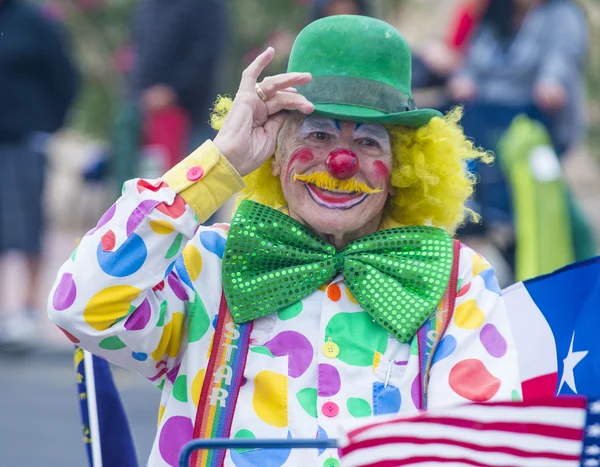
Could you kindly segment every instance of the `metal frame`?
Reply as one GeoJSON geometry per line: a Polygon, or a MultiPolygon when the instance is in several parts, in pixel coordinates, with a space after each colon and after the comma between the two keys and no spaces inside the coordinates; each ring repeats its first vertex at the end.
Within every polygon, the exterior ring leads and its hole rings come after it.
{"type": "Polygon", "coordinates": [[[192,455],[196,450],[205,449],[264,449],[280,449],[284,448],[303,449],[319,449],[338,448],[338,443],[336,439],[298,439],[294,440],[280,439],[243,439],[216,438],[212,439],[199,439],[193,440],[185,444],[180,453],[179,467],[189,467],[192,455]]]}

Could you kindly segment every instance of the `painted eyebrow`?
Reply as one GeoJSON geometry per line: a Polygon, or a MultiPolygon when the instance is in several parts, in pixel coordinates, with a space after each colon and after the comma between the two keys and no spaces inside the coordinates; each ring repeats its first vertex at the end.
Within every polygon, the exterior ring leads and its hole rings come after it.
{"type": "Polygon", "coordinates": [[[385,127],[381,125],[377,124],[366,124],[357,123],[355,130],[355,135],[361,133],[359,134],[366,135],[376,138],[380,140],[389,141],[389,134],[385,127]]]}
{"type": "Polygon", "coordinates": [[[312,117],[308,116],[303,122],[301,126],[302,133],[308,133],[316,131],[336,131],[337,127],[334,120],[326,118],[320,117],[312,117]]]}

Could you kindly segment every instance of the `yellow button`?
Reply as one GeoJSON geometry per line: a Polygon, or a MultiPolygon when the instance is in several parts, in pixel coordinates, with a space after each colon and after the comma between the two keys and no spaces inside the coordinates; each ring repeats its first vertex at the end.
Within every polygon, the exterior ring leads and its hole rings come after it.
{"type": "Polygon", "coordinates": [[[339,346],[333,342],[329,341],[324,344],[322,348],[324,355],[329,358],[336,358],[339,354],[339,346]]]}

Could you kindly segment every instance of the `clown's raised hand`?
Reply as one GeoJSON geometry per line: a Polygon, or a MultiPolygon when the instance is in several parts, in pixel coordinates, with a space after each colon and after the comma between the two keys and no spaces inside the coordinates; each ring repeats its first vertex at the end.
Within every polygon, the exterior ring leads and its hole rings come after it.
{"type": "Polygon", "coordinates": [[[262,98],[257,91],[257,80],[263,70],[271,61],[274,55],[274,49],[269,47],[244,70],[239,88],[230,110],[214,142],[217,147],[239,173],[244,176],[255,170],[275,152],[277,135],[287,116],[287,111],[299,111],[309,115],[315,108],[304,96],[297,93],[293,86],[308,84],[312,78],[309,73],[286,73],[267,78],[260,83],[259,88],[264,94],[262,98]]]}

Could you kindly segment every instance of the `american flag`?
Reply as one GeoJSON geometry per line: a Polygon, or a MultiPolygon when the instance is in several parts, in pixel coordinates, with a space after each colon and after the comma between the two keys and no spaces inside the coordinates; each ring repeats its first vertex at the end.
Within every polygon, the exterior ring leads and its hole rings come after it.
{"type": "Polygon", "coordinates": [[[349,431],[341,449],[343,465],[348,467],[437,466],[453,467],[458,466],[491,467],[600,467],[600,401],[588,401],[584,398],[575,396],[557,398],[533,402],[516,402],[477,404],[432,409],[417,415],[390,419],[361,426],[349,431]]]}

